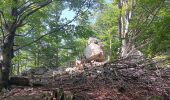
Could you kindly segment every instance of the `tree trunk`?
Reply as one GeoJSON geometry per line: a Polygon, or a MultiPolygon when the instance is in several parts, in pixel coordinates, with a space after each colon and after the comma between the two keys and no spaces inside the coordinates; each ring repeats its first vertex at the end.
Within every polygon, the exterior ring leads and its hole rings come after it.
{"type": "Polygon", "coordinates": [[[129,22],[132,16],[132,9],[129,9],[129,3],[132,3],[131,6],[135,5],[133,4],[134,0],[131,1],[127,0],[119,0],[118,2],[118,6],[120,10],[119,20],[118,18],[119,26],[118,24],[119,28],[119,38],[122,44],[121,50],[120,51],[120,55],[122,58],[126,58],[128,56],[129,52],[130,52],[134,49],[134,45],[131,41],[131,38],[129,36],[132,34],[129,34],[129,22]],[[125,7],[125,12],[123,12],[123,10],[125,7]],[[124,13],[125,13],[125,15],[121,14],[124,13]]]}
{"type": "Polygon", "coordinates": [[[9,77],[11,65],[11,61],[14,56],[13,53],[13,48],[15,33],[15,31],[10,32],[10,30],[7,36],[4,41],[3,45],[2,46],[2,71],[1,75],[2,79],[1,77],[2,87],[3,87],[7,88],[8,84],[9,77]]]}
{"type": "Polygon", "coordinates": [[[110,35],[109,40],[109,51],[108,60],[110,63],[113,59],[112,58],[112,38],[113,40],[112,36],[113,38],[112,33],[111,31],[109,34],[110,35]]]}
{"type": "Polygon", "coordinates": [[[126,35],[128,31],[128,27],[129,23],[128,25],[129,22],[127,14],[128,16],[128,12],[126,8],[125,15],[125,16],[122,15],[123,11],[122,13],[122,8],[128,5],[128,0],[119,0],[118,2],[118,6],[120,10],[119,21],[119,34],[121,41],[122,45],[121,50],[121,57],[125,57],[127,53],[127,46],[128,48],[127,43],[127,39],[126,35]]]}
{"type": "Polygon", "coordinates": [[[2,65],[0,61],[0,93],[3,87],[2,86],[2,65]]]}
{"type": "MultiPolygon", "coordinates": [[[[2,56],[1,62],[2,66],[0,69],[0,88],[5,87],[7,88],[8,84],[9,77],[11,65],[11,61],[14,56],[14,49],[13,51],[14,40],[16,29],[18,29],[18,27],[22,27],[23,25],[23,21],[34,13],[38,11],[40,9],[46,6],[52,2],[52,0],[48,0],[44,2],[39,4],[35,9],[30,9],[30,6],[26,6],[23,11],[20,11],[18,7],[19,6],[18,4],[19,0],[12,0],[13,5],[10,7],[9,8],[9,14],[6,14],[11,18],[5,18],[6,16],[3,17],[4,21],[5,22],[1,23],[2,27],[3,27],[4,31],[2,42],[3,42],[1,46],[2,51],[0,51],[0,52],[2,56]],[[27,12],[25,11],[30,10],[27,12]]],[[[8,10],[7,12],[4,13],[8,13],[8,10]]],[[[39,40],[34,41],[35,42],[39,40]]],[[[25,3],[24,5],[26,5],[25,3]]],[[[2,10],[1,12],[3,12],[2,10]]],[[[44,36],[46,36],[45,34],[44,36]]],[[[41,39],[40,37],[39,39],[41,39]]],[[[3,16],[3,13],[2,14],[3,16]]]]}
{"type": "Polygon", "coordinates": [[[18,59],[17,71],[17,75],[21,74],[20,73],[20,61],[18,59]]]}
{"type": "MultiPolygon", "coordinates": [[[[1,47],[2,51],[1,49],[1,55],[2,57],[1,62],[2,68],[1,66],[1,71],[0,75],[1,73],[0,77],[1,75],[0,81],[1,85],[1,89],[3,88],[7,88],[8,86],[10,73],[10,69],[12,65],[11,61],[14,56],[14,52],[13,48],[14,42],[15,33],[17,28],[17,7],[10,7],[12,8],[8,10],[10,10],[10,15],[9,13],[10,17],[14,18],[11,20],[5,20],[5,22],[3,24],[4,31],[4,35],[1,47]]],[[[18,2],[18,0],[14,0],[15,4],[19,3],[18,2]]]]}
{"type": "Polygon", "coordinates": [[[54,66],[59,67],[59,48],[57,46],[56,51],[56,57],[55,55],[56,61],[56,65],[54,66]]]}

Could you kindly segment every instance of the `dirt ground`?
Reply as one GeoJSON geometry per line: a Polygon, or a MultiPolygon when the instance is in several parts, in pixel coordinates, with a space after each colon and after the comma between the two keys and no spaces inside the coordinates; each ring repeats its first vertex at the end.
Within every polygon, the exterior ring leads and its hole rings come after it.
{"type": "Polygon", "coordinates": [[[65,74],[58,76],[54,76],[52,80],[47,84],[43,86],[37,87],[39,86],[32,86],[34,87],[28,86],[29,87],[17,86],[12,86],[10,90],[11,91],[5,91],[0,94],[0,100],[48,100],[48,99],[44,97],[51,96],[52,96],[52,89],[57,88],[62,88],[65,92],[69,91],[74,97],[74,100],[170,100],[170,68],[163,68],[151,69],[136,67],[131,67],[131,65],[125,68],[123,67],[115,67],[115,65],[110,65],[109,63],[109,65],[94,67],[90,69],[88,69],[82,72],[69,74],[65,74]]]}

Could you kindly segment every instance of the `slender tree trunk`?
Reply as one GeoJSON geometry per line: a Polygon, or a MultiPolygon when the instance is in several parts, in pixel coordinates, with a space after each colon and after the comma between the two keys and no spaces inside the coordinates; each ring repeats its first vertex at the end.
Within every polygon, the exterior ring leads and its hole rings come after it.
{"type": "Polygon", "coordinates": [[[112,36],[112,32],[110,32],[109,35],[110,35],[109,40],[109,50],[108,61],[112,61],[112,38],[113,40],[112,36]]]}
{"type": "Polygon", "coordinates": [[[17,75],[19,75],[20,71],[20,61],[18,59],[17,71],[17,75]]]}
{"type": "Polygon", "coordinates": [[[40,65],[40,50],[38,50],[37,59],[37,67],[41,66],[40,65]]]}
{"type": "MultiPolygon", "coordinates": [[[[119,20],[118,18],[119,26],[118,24],[119,28],[119,38],[122,44],[121,48],[120,49],[120,56],[124,58],[128,56],[129,52],[131,52],[133,50],[134,46],[134,45],[131,41],[130,37],[128,36],[132,35],[128,33],[129,31],[129,23],[132,16],[132,9],[129,9],[129,3],[133,3],[134,1],[135,0],[128,1],[130,0],[119,0],[118,2],[118,6],[120,10],[119,20]],[[125,12],[123,12],[123,9],[125,9],[125,12]],[[125,15],[121,14],[124,13],[125,13],[125,15]]],[[[133,4],[130,5],[133,6],[133,4]]]]}
{"type": "MultiPolygon", "coordinates": [[[[20,71],[19,67],[20,69],[20,60],[21,60],[20,56],[19,56],[17,61],[17,65],[13,67],[13,70],[16,71],[16,74],[19,75],[20,71]]],[[[19,51],[18,49],[17,54],[18,56],[20,52],[19,51]]],[[[14,74],[15,74],[15,73],[14,72],[14,74]]]]}
{"type": "Polygon", "coordinates": [[[0,61],[0,93],[3,87],[2,84],[3,86],[2,81],[2,65],[0,61]]]}
{"type": "Polygon", "coordinates": [[[34,66],[37,67],[37,53],[35,53],[35,58],[33,58],[34,60],[34,66]]]}
{"type": "MultiPolygon", "coordinates": [[[[128,45],[127,40],[127,36],[126,38],[127,34],[129,25],[128,11],[127,8],[128,4],[128,0],[119,0],[118,6],[119,4],[119,9],[122,10],[122,6],[124,8],[126,8],[125,13],[125,14],[123,17],[122,14],[120,14],[120,20],[119,18],[121,26],[120,24],[119,27],[120,25],[120,29],[118,29],[122,31],[120,32],[121,36],[121,40],[122,44],[121,51],[121,57],[125,57],[128,51],[127,52],[128,45]]],[[[124,13],[122,11],[120,13],[124,13]]]]}
{"type": "Polygon", "coordinates": [[[56,50],[56,54],[57,52],[56,57],[56,67],[59,67],[59,57],[58,52],[59,54],[59,48],[57,46],[56,50]]]}

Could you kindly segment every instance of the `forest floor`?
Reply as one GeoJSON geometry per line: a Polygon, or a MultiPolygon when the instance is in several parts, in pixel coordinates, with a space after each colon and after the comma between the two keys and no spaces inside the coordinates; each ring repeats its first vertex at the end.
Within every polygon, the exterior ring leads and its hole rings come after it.
{"type": "MultiPolygon", "coordinates": [[[[62,88],[66,94],[70,93],[74,96],[74,100],[170,100],[170,68],[161,68],[155,67],[157,68],[134,66],[130,64],[127,64],[128,66],[117,64],[104,64],[106,65],[92,67],[84,69],[83,71],[75,72],[70,74],[66,73],[64,73],[60,75],[53,76],[49,78],[48,77],[47,84],[46,84],[42,86],[13,86],[10,91],[4,91],[4,92],[0,94],[0,100],[48,100],[48,99],[44,97],[51,96],[53,95],[53,89],[60,88],[62,88]]],[[[54,100],[59,100],[57,99],[51,99],[54,100]]]]}

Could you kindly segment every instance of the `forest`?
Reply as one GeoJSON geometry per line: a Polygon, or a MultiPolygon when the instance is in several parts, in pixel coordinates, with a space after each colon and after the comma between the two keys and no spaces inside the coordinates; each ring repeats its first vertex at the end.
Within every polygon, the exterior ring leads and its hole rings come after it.
{"type": "Polygon", "coordinates": [[[0,0],[0,100],[170,100],[170,0],[0,0]]]}

